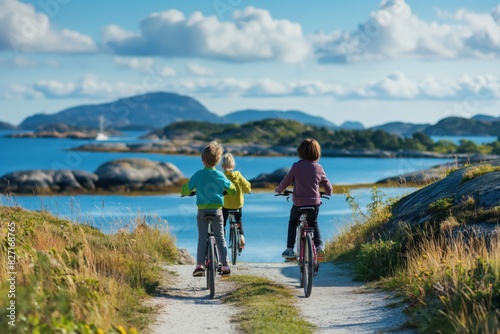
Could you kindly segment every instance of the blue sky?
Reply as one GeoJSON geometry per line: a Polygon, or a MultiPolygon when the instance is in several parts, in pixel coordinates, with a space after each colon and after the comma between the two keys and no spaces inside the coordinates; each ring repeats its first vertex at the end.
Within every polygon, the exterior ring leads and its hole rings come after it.
{"type": "Polygon", "coordinates": [[[351,120],[371,126],[391,121],[431,123],[448,116],[470,117],[477,114],[500,116],[500,5],[498,1],[361,0],[345,1],[318,0],[313,2],[276,0],[151,1],[0,0],[0,120],[18,124],[27,116],[37,113],[54,113],[77,104],[95,104],[152,91],[170,91],[196,98],[210,110],[221,115],[246,108],[287,110],[296,109],[323,117],[338,124],[351,120]]]}

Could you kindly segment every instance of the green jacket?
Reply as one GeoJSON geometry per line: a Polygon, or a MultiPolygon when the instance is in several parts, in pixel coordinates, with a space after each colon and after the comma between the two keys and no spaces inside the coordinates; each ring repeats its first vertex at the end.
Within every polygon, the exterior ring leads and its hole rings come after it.
{"type": "Polygon", "coordinates": [[[224,201],[223,193],[225,189],[230,196],[236,194],[236,188],[223,173],[213,168],[204,168],[204,169],[197,171],[190,179],[187,184],[182,185],[181,195],[187,195],[192,191],[196,189],[196,204],[199,209],[211,209],[222,208],[224,201]]]}

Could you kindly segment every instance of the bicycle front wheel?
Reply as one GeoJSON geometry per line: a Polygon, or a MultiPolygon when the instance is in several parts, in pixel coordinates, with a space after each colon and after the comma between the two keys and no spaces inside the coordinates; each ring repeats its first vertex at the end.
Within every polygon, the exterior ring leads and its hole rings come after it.
{"type": "Polygon", "coordinates": [[[314,259],[312,238],[310,234],[306,234],[304,242],[304,253],[302,267],[302,281],[304,289],[305,296],[306,298],[310,297],[312,290],[312,285],[314,270],[314,259]]]}
{"type": "Polygon", "coordinates": [[[207,279],[207,284],[210,291],[210,298],[214,299],[215,293],[215,285],[216,265],[217,267],[215,252],[214,242],[214,238],[212,236],[209,240],[208,250],[208,254],[207,279]]]}
{"type": "Polygon", "coordinates": [[[230,233],[230,242],[232,246],[231,251],[232,265],[236,265],[238,255],[239,247],[239,234],[237,230],[237,225],[235,224],[231,224],[230,233]]]}

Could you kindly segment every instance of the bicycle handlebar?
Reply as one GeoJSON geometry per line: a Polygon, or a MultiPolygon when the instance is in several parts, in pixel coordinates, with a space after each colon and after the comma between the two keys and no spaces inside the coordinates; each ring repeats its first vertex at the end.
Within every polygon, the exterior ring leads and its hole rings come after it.
{"type": "MultiPolygon", "coordinates": [[[[281,193],[279,193],[275,194],[275,197],[280,196],[286,196],[288,201],[289,196],[293,194],[293,191],[291,191],[286,189],[281,193]]],[[[328,199],[329,201],[330,197],[324,192],[320,191],[320,197],[323,198],[328,199]]]]}
{"type": "MultiPolygon", "coordinates": [[[[190,194],[185,195],[181,195],[181,197],[185,197],[187,196],[191,197],[196,195],[196,191],[194,190],[189,193],[190,194]]],[[[223,195],[227,195],[227,191],[224,190],[223,195]]]]}

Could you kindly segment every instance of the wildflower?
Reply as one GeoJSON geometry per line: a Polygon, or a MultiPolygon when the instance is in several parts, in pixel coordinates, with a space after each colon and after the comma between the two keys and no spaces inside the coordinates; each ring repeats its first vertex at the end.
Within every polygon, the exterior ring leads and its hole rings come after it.
{"type": "Polygon", "coordinates": [[[121,334],[127,334],[127,331],[125,330],[123,326],[118,326],[114,328],[121,334]]]}

